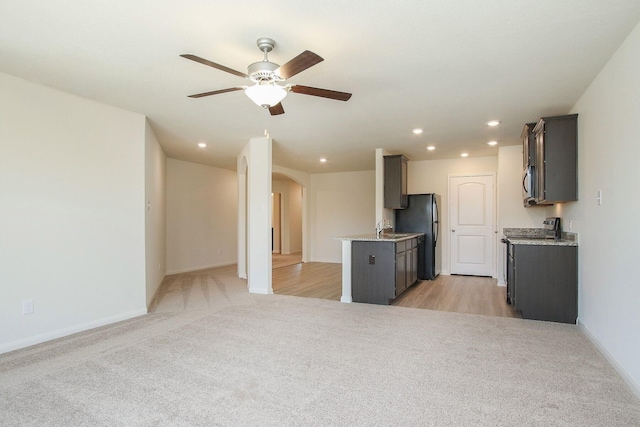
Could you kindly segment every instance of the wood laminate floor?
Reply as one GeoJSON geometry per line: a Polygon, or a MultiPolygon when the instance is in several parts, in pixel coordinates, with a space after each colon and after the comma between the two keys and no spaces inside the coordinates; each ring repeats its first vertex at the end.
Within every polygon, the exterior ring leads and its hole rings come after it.
{"type": "MultiPolygon", "coordinates": [[[[394,306],[417,308],[502,317],[520,317],[516,311],[505,301],[505,288],[497,286],[495,279],[485,277],[465,276],[438,276],[434,281],[421,281],[412,287],[394,302],[394,306]]],[[[290,266],[282,267],[273,270],[272,282],[274,293],[279,294],[335,300],[339,301],[341,294],[341,264],[321,263],[303,263],[290,266]]]]}
{"type": "Polygon", "coordinates": [[[339,301],[342,293],[341,277],[342,273],[342,264],[309,262],[276,268],[272,270],[272,286],[275,294],[279,294],[306,297],[334,300],[339,301]]]}
{"type": "Polygon", "coordinates": [[[427,280],[419,282],[398,298],[392,305],[396,306],[418,308],[501,317],[521,317],[510,305],[506,303],[505,287],[498,287],[496,279],[487,277],[465,276],[440,276],[431,281],[427,280]]]}
{"type": "Polygon", "coordinates": [[[302,263],[302,256],[301,252],[290,254],[284,254],[272,253],[272,268],[274,269],[286,266],[294,265],[295,264],[302,263]]]}
{"type": "MultiPolygon", "coordinates": [[[[520,317],[504,300],[505,288],[496,286],[496,279],[468,276],[440,276],[432,281],[421,281],[412,287],[394,302],[395,306],[505,317],[520,317]]],[[[245,288],[247,281],[237,278],[236,265],[166,276],[149,311],[169,311],[203,309],[221,304],[227,300],[243,297],[232,293],[245,288]]],[[[342,293],[341,277],[342,273],[342,265],[338,263],[299,263],[281,266],[272,270],[272,286],[275,294],[325,299],[339,301],[342,293]]]]}

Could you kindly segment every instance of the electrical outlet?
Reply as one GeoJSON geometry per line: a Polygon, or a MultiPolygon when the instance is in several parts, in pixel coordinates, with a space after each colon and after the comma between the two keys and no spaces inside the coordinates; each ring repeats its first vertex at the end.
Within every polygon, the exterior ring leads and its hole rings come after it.
{"type": "Polygon", "coordinates": [[[598,206],[601,206],[602,204],[602,192],[600,189],[597,193],[597,202],[598,206]]]}
{"type": "Polygon", "coordinates": [[[23,315],[33,314],[34,310],[34,303],[32,299],[27,299],[29,300],[23,300],[22,305],[22,309],[23,315]]]}
{"type": "Polygon", "coordinates": [[[571,231],[572,231],[572,220],[569,220],[568,223],[568,230],[571,231]]]}

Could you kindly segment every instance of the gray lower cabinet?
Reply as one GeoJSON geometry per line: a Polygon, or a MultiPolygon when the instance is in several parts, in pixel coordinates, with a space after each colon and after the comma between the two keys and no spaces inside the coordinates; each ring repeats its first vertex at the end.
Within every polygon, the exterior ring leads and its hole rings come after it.
{"type": "Polygon", "coordinates": [[[387,305],[391,303],[407,289],[417,281],[418,260],[417,251],[418,239],[415,238],[399,242],[387,241],[352,241],[352,248],[351,252],[352,262],[351,269],[352,301],[357,302],[387,305]]]}
{"type": "Polygon", "coordinates": [[[576,324],[577,315],[577,246],[531,245],[512,245],[512,258],[509,262],[508,275],[513,277],[513,294],[510,301],[521,314],[523,318],[576,324]]]}

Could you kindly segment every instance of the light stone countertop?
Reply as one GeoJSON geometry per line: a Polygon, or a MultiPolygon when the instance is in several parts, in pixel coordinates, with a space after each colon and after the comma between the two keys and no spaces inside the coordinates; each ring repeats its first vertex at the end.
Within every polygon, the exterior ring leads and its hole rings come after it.
{"type": "Polygon", "coordinates": [[[530,245],[553,246],[578,246],[577,242],[575,241],[563,239],[559,240],[551,239],[538,238],[516,237],[507,237],[507,240],[511,243],[515,245],[530,245]]]}
{"type": "Polygon", "coordinates": [[[371,234],[355,235],[353,236],[337,237],[334,239],[345,241],[372,241],[393,242],[397,242],[407,240],[421,236],[424,236],[424,233],[382,233],[379,238],[373,233],[371,234]]]}
{"type": "Polygon", "coordinates": [[[541,228],[503,228],[503,236],[511,243],[515,245],[534,245],[557,246],[578,246],[577,237],[577,233],[566,232],[562,232],[562,239],[558,240],[550,239],[545,239],[545,230],[541,228]]]}

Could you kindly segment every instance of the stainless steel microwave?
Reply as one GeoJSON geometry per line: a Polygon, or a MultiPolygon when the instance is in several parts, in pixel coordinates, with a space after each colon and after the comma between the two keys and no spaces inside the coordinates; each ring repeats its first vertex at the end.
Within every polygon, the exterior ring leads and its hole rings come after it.
{"type": "Polygon", "coordinates": [[[535,203],[535,185],[534,166],[526,166],[523,171],[522,186],[522,190],[524,206],[529,206],[535,203]]]}

